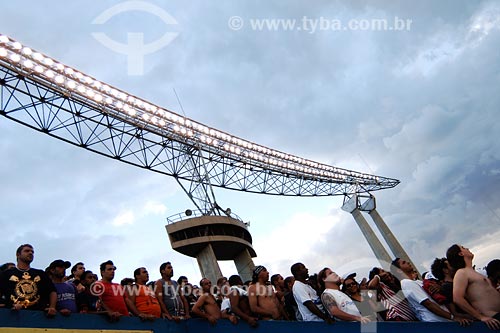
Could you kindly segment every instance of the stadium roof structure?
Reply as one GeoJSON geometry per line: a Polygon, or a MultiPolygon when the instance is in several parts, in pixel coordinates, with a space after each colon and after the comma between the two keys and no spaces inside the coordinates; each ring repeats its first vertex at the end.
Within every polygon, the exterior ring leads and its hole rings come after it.
{"type": "Polygon", "coordinates": [[[350,170],[317,162],[267,147],[208,126],[123,91],[32,49],[4,35],[0,35],[0,115],[36,130],[72,144],[114,159],[190,182],[206,184],[222,188],[264,194],[291,196],[331,196],[368,192],[395,187],[400,180],[350,170]]]}

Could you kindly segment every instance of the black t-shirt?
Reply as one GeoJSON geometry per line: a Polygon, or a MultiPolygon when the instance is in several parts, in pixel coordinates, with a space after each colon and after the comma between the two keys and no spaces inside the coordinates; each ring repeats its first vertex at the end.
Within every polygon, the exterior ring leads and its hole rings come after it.
{"type": "Polygon", "coordinates": [[[94,295],[89,291],[86,288],[86,290],[82,292],[77,294],[76,298],[77,306],[79,311],[88,312],[98,312],[103,310],[102,307],[100,299],[98,296],[94,295]]]}
{"type": "Polygon", "coordinates": [[[443,282],[441,286],[441,291],[440,293],[446,297],[446,299],[443,304],[449,304],[453,302],[453,283],[451,282],[443,282]]]}
{"type": "Polygon", "coordinates": [[[45,272],[41,270],[32,268],[26,271],[23,271],[16,268],[12,268],[2,273],[0,277],[0,292],[5,297],[6,307],[10,308],[16,303],[22,303],[24,308],[31,310],[43,310],[47,308],[49,304],[49,294],[56,291],[54,285],[45,272]]]}

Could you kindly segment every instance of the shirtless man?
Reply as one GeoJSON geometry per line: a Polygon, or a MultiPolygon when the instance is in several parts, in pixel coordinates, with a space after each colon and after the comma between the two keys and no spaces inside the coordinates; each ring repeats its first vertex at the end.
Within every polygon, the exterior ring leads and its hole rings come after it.
{"type": "Polygon", "coordinates": [[[202,288],[202,294],[197,301],[193,307],[192,312],[199,317],[207,319],[211,325],[216,325],[218,319],[224,318],[230,320],[232,324],[237,324],[237,320],[236,316],[227,313],[226,311],[222,312],[221,311],[216,302],[215,296],[211,293],[212,285],[210,279],[204,278],[200,281],[200,285],[202,288]]]}
{"type": "Polygon", "coordinates": [[[447,251],[447,258],[449,263],[456,271],[453,281],[453,300],[460,308],[475,318],[482,321],[491,329],[500,329],[500,295],[491,284],[490,280],[485,277],[473,269],[472,262],[474,255],[469,249],[460,245],[454,244],[447,251]]]}
{"type": "Polygon", "coordinates": [[[256,266],[253,272],[252,281],[253,282],[248,289],[248,297],[251,311],[260,317],[258,319],[267,320],[278,320],[283,319],[283,315],[284,311],[277,298],[273,290],[272,286],[268,283],[269,279],[269,273],[264,266],[256,266]]]}
{"type": "Polygon", "coordinates": [[[231,287],[229,293],[230,307],[230,311],[246,322],[252,327],[256,327],[258,324],[257,318],[255,318],[251,312],[248,298],[248,294],[243,285],[243,281],[239,275],[232,275],[228,280],[231,287]]]}

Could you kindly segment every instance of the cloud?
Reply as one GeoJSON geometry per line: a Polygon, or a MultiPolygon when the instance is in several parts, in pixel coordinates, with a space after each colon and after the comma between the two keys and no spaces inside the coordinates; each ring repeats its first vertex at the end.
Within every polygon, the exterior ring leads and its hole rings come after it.
{"type": "MultiPolygon", "coordinates": [[[[170,46],[145,58],[145,76],[127,77],[125,56],[119,56],[93,41],[91,21],[110,4],[82,9],[76,4],[62,3],[66,11],[78,9],[82,19],[75,25],[68,16],[56,11],[41,17],[42,2],[6,3],[0,15],[1,30],[22,42],[113,85],[225,131],[280,150],[331,164],[401,179],[401,184],[393,189],[375,193],[379,211],[413,259],[423,269],[456,241],[475,249],[478,265],[498,256],[498,247],[494,241],[500,220],[500,151],[498,111],[500,105],[498,47],[500,39],[497,2],[417,2],[401,5],[388,1],[369,3],[320,2],[305,6],[296,0],[290,3],[232,3],[214,7],[198,1],[183,7],[172,3],[159,5],[176,18],[180,35],[170,46]],[[227,28],[227,19],[233,15],[252,17],[323,17],[346,20],[353,18],[392,17],[410,18],[413,22],[410,32],[326,31],[317,33],[233,31],[227,28]],[[60,26],[74,26],[70,34],[60,34],[60,26]],[[38,30],[25,28],[28,21],[37,22],[38,30]],[[173,88],[178,92],[184,111],[177,103],[173,88]]],[[[173,179],[135,168],[71,146],[0,118],[0,169],[4,175],[0,192],[2,199],[0,221],[4,232],[13,237],[1,246],[2,259],[12,261],[12,253],[20,243],[36,240],[37,261],[41,265],[63,255],[95,267],[104,260],[114,259],[124,277],[142,264],[154,272],[162,260],[174,261],[176,272],[197,276],[196,262],[172,251],[164,228],[165,215],[193,207],[173,179]]],[[[302,260],[313,272],[327,266],[339,271],[376,264],[371,251],[351,216],[340,210],[340,200],[331,200],[253,196],[227,191],[216,195],[219,202],[253,223],[251,228],[258,259],[275,272],[289,274],[290,264],[302,260]]],[[[118,39],[127,31],[126,16],[100,28],[118,39]]],[[[154,21],[138,17],[137,26],[145,29],[145,37],[153,39],[159,34],[154,21]]]]}
{"type": "Polygon", "coordinates": [[[130,225],[134,223],[135,217],[133,212],[129,211],[126,211],[121,213],[113,219],[112,224],[117,227],[125,225],[130,225]]]}
{"type": "Polygon", "coordinates": [[[163,204],[158,202],[154,202],[148,201],[150,202],[147,202],[144,208],[144,213],[146,214],[161,215],[165,215],[166,211],[167,213],[167,207],[163,204]]]}

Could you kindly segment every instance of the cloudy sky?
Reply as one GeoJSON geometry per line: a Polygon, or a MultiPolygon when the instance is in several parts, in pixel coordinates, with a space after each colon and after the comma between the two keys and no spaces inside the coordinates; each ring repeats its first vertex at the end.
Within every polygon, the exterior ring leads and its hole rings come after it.
{"type": "MultiPolygon", "coordinates": [[[[50,1],[2,1],[0,13],[0,32],[87,74],[164,107],[182,113],[174,88],[188,117],[257,143],[324,163],[402,180],[396,188],[375,193],[379,212],[422,272],[427,269],[434,258],[443,256],[450,245],[458,242],[473,249],[478,267],[500,256],[500,125],[498,121],[500,110],[500,4],[496,1],[472,1],[408,2],[378,1],[273,1],[220,2],[143,1],[142,8],[156,8],[153,12],[128,10],[118,13],[101,25],[96,20],[111,7],[131,5],[125,1],[50,1]],[[153,43],[167,33],[176,38],[160,49],[144,56],[140,75],[132,75],[127,56],[96,40],[95,33],[104,33],[109,39],[125,44],[130,33],[143,33],[144,43],[153,43]],[[358,28],[374,19],[385,19],[390,30],[381,30],[374,27],[358,28]],[[403,30],[394,24],[405,21],[403,30]]],[[[183,274],[197,282],[200,277],[196,261],[172,251],[165,229],[166,217],[193,207],[184,193],[173,179],[90,153],[0,117],[0,223],[4,237],[0,245],[0,262],[15,261],[15,250],[20,243],[33,243],[36,252],[33,267],[45,268],[55,258],[85,262],[87,267],[97,272],[99,263],[111,258],[118,267],[117,279],[131,275],[134,269],[143,265],[158,279],[157,267],[166,260],[173,261],[176,276],[183,274]]],[[[353,269],[363,276],[377,262],[351,215],[341,210],[342,198],[289,198],[241,193],[216,189],[217,201],[251,223],[257,264],[266,265],[271,273],[289,274],[289,265],[302,260],[313,273],[328,265],[342,274],[353,269]]],[[[232,263],[220,263],[225,276],[236,273],[232,263]]]]}

